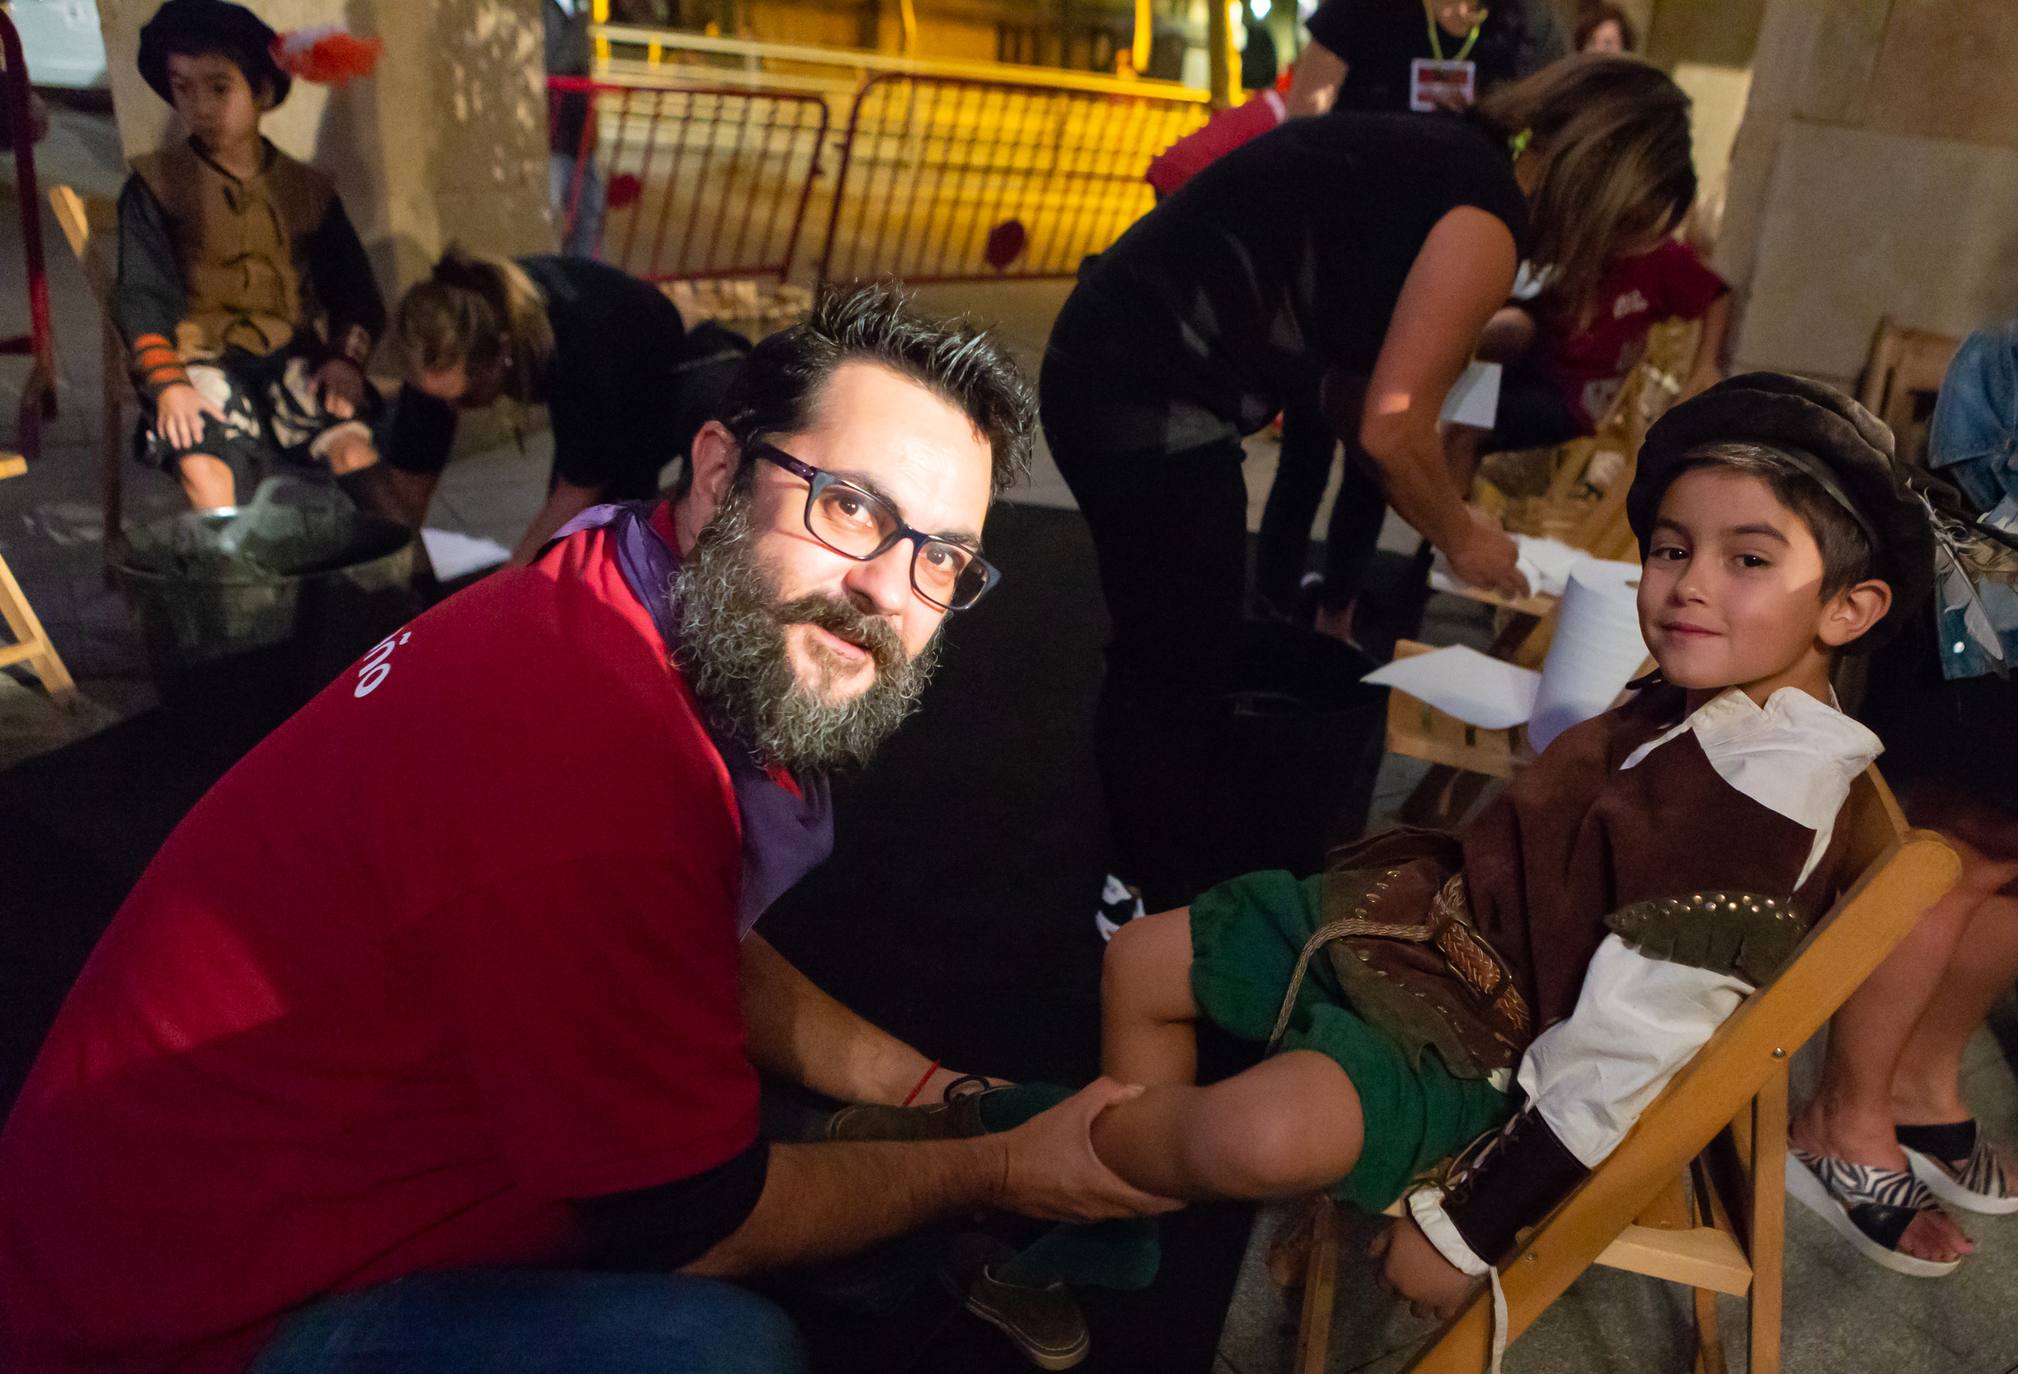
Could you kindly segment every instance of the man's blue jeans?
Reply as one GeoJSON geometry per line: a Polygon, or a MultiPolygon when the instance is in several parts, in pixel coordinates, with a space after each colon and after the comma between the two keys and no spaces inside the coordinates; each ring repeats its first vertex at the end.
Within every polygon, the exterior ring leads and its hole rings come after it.
{"type": "Polygon", "coordinates": [[[322,1300],[287,1317],[253,1365],[252,1374],[611,1374],[658,1370],[698,1374],[795,1374],[808,1368],[798,1333],[789,1318],[766,1298],[729,1284],[679,1275],[514,1269],[473,1269],[411,1275],[378,1286],[322,1300]]]}

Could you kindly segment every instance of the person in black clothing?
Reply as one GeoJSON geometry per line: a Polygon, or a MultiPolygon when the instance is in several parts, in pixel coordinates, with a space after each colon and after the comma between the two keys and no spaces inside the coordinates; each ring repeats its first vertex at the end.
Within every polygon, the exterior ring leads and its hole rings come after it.
{"type": "Polygon", "coordinates": [[[1631,60],[1579,56],[1494,94],[1465,119],[1350,113],[1290,122],[1214,162],[1086,265],[1050,336],[1039,389],[1049,447],[1091,529],[1113,629],[1096,739],[1117,839],[1152,911],[1184,904],[1208,798],[1199,745],[1228,687],[1241,628],[1246,502],[1241,438],[1262,428],[1289,398],[1318,391],[1376,467],[1386,500],[1450,558],[1458,577],[1483,587],[1523,593],[1513,541],[1488,517],[1467,510],[1445,466],[1437,416],[1487,320],[1509,295],[1521,257],[1551,265],[1556,291],[1584,299],[1616,247],[1670,231],[1694,198],[1687,97],[1656,69],[1631,60]]]}
{"type": "MultiPolygon", "coordinates": [[[[1426,8],[1421,0],[1328,0],[1309,19],[1310,42],[1299,59],[1285,105],[1291,118],[1336,109],[1409,111],[1413,64],[1439,60],[1471,64],[1471,88],[1479,97],[1569,54],[1568,41],[1546,1],[1483,6],[1471,0],[1439,0],[1426,8]]],[[[1302,610],[1299,581],[1306,569],[1311,529],[1338,451],[1338,438],[1312,396],[1293,397],[1285,404],[1277,473],[1264,510],[1256,551],[1255,588],[1262,608],[1292,617],[1302,610]]],[[[1314,599],[1320,627],[1340,634],[1375,547],[1384,510],[1361,464],[1349,459],[1327,533],[1325,570],[1314,599]]]]}
{"type": "Polygon", "coordinates": [[[1299,56],[1286,102],[1291,117],[1323,113],[1331,109],[1394,110],[1410,108],[1410,65],[1419,60],[1464,61],[1474,65],[1473,93],[1478,97],[1500,84],[1527,76],[1571,52],[1569,41],[1547,0],[1521,0],[1488,6],[1472,0],[1325,0],[1306,24],[1311,40],[1299,56]]]}
{"type": "Polygon", "coordinates": [[[394,331],[406,354],[409,378],[392,423],[386,459],[400,477],[413,523],[418,524],[449,455],[459,410],[484,408],[503,398],[548,405],[555,452],[548,497],[514,550],[514,563],[527,563],[560,527],[591,504],[656,497],[662,467],[683,454],[750,348],[742,337],[710,323],[687,331],[678,310],[658,289],[607,265],[574,257],[532,256],[510,261],[451,247],[435,265],[431,277],[408,292],[398,310],[394,331]]]}

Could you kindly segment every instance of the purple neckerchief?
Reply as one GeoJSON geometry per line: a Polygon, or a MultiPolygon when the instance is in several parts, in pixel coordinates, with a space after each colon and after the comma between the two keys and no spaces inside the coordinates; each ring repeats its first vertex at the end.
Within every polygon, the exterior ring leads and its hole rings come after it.
{"type": "MultiPolygon", "coordinates": [[[[709,726],[709,732],[727,767],[741,816],[743,868],[737,915],[738,935],[747,934],[768,907],[832,854],[833,820],[828,779],[821,773],[798,779],[800,796],[772,779],[749,748],[709,726]]],[[[680,556],[651,524],[652,501],[592,506],[555,533],[554,542],[587,529],[607,527],[611,531],[620,570],[629,589],[650,615],[671,655],[679,646],[679,630],[670,595],[680,556]]]]}

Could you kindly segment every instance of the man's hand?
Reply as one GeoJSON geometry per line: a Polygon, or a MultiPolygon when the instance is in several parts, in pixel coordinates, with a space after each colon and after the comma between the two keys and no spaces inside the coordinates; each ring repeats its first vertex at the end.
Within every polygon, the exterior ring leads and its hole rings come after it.
{"type": "Polygon", "coordinates": [[[1526,579],[1517,569],[1518,546],[1493,517],[1473,507],[1470,511],[1471,521],[1462,543],[1444,550],[1458,579],[1464,583],[1516,599],[1527,596],[1529,589],[1526,579]]]}
{"type": "Polygon", "coordinates": [[[1006,1155],[1004,1184],[997,1203],[1003,1208],[1047,1221],[1086,1222],[1172,1211],[1183,1207],[1180,1201],[1158,1197],[1133,1188],[1099,1160],[1091,1142],[1091,1123],[1107,1107],[1137,1097],[1144,1090],[1101,1077],[1071,1098],[997,1138],[1006,1155]]]}
{"type": "Polygon", "coordinates": [[[1369,1258],[1381,1262],[1381,1285],[1406,1302],[1417,1316],[1451,1317],[1476,1282],[1449,1262],[1433,1247],[1414,1220],[1405,1218],[1396,1221],[1376,1236],[1368,1249],[1369,1258]]]}
{"type": "Polygon", "coordinates": [[[313,375],[312,383],[326,410],[338,419],[352,419],[365,405],[365,381],[361,367],[348,357],[337,356],[324,360],[313,375]]]}
{"type": "Polygon", "coordinates": [[[155,430],[178,449],[193,449],[202,442],[205,416],[213,417],[221,423],[227,418],[223,409],[204,396],[191,383],[179,382],[164,388],[155,399],[155,430]]]}

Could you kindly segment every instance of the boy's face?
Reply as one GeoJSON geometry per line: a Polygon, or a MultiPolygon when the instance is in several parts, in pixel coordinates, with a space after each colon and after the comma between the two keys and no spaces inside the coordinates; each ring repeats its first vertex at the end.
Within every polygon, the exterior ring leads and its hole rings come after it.
{"type": "Polygon", "coordinates": [[[1860,588],[1884,585],[1866,582],[1823,599],[1824,564],[1820,548],[1803,519],[1778,499],[1766,481],[1751,474],[1710,467],[1686,471],[1666,489],[1651,536],[1638,593],[1638,612],[1643,635],[1667,682],[1693,692],[1712,692],[1740,685],[1761,704],[1780,686],[1796,686],[1827,699],[1830,651],[1860,634],[1876,617],[1843,616],[1860,588]]]}
{"type": "Polygon", "coordinates": [[[166,66],[173,107],[199,142],[209,149],[238,146],[257,139],[259,118],[268,106],[262,93],[254,93],[237,63],[220,54],[170,54],[166,66]]]}

